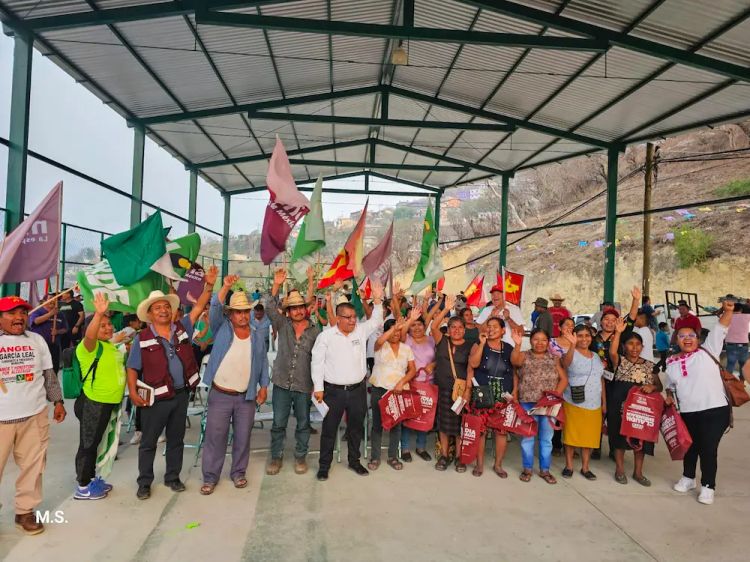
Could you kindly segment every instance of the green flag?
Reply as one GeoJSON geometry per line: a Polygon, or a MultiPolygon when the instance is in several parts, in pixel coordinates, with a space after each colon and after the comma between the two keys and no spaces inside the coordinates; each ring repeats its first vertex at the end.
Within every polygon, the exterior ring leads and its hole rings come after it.
{"type": "Polygon", "coordinates": [[[434,227],[434,221],[432,207],[430,201],[428,203],[423,226],[423,234],[421,246],[421,257],[416,269],[414,275],[411,285],[407,292],[411,294],[417,294],[433,283],[436,282],[444,275],[443,268],[438,246],[437,233],[434,227]]]}
{"type": "Polygon", "coordinates": [[[94,293],[101,292],[106,294],[110,302],[110,310],[126,313],[135,313],[139,303],[147,298],[152,290],[168,291],[169,287],[163,277],[158,273],[150,271],[140,280],[130,286],[122,286],[116,280],[108,261],[104,260],[98,263],[81,269],[77,274],[78,285],[84,300],[84,310],[94,312],[93,297],[94,293]]]}
{"type": "Polygon", "coordinates": [[[152,270],[172,279],[177,280],[182,279],[173,269],[169,255],[166,249],[161,213],[158,211],[132,229],[112,236],[101,242],[102,256],[108,260],[112,273],[120,286],[130,286],[145,277],[152,270]]]}
{"type": "Polygon", "coordinates": [[[354,306],[357,318],[363,318],[365,315],[364,307],[359,294],[358,290],[359,288],[357,283],[356,278],[352,278],[352,289],[351,304],[354,306]]]}
{"type": "Polygon", "coordinates": [[[325,232],[322,211],[322,173],[317,180],[310,201],[310,211],[305,216],[296,241],[289,268],[296,280],[301,283],[306,280],[306,271],[309,266],[314,266],[313,254],[325,246],[325,232]]]}
{"type": "Polygon", "coordinates": [[[187,270],[191,269],[192,265],[199,256],[201,245],[200,235],[197,233],[192,233],[185,236],[166,242],[166,250],[170,256],[172,265],[174,269],[180,276],[184,276],[187,270]]]}

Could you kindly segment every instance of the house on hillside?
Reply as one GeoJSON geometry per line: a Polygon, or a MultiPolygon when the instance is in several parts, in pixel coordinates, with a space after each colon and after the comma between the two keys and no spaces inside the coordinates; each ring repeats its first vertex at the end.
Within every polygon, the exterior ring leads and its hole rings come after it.
{"type": "Polygon", "coordinates": [[[353,228],[356,224],[356,219],[353,220],[349,217],[340,217],[334,221],[334,225],[336,229],[349,229],[353,228]]]}

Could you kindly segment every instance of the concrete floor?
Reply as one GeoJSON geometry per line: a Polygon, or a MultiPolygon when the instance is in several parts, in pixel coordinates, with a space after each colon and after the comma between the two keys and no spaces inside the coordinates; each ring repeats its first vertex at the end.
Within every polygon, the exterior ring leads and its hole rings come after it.
{"type": "MultiPolygon", "coordinates": [[[[44,534],[25,538],[13,525],[13,483],[18,471],[11,460],[6,468],[0,491],[0,558],[9,562],[51,559],[59,561],[88,560],[236,560],[380,560],[404,557],[413,560],[623,560],[747,560],[750,483],[746,473],[750,457],[750,406],[736,410],[736,427],[725,437],[720,448],[719,487],[714,506],[698,505],[695,494],[681,495],[671,491],[671,485],[681,474],[681,464],[671,462],[662,443],[655,458],[648,458],[645,472],[654,484],[649,490],[633,482],[623,487],[612,480],[614,465],[608,460],[591,462],[600,480],[590,483],[577,473],[571,480],[560,479],[561,459],[555,459],[553,470],[560,483],[552,487],[536,477],[529,483],[519,482],[520,460],[518,442],[511,443],[505,465],[511,477],[502,481],[488,469],[480,479],[450,470],[442,474],[417,457],[399,473],[384,465],[369,477],[358,477],[343,464],[335,464],[327,483],[316,482],[317,454],[310,455],[311,472],[303,476],[294,475],[290,461],[276,477],[264,475],[270,427],[254,430],[248,489],[236,490],[224,479],[211,497],[199,496],[200,467],[193,468],[194,450],[186,449],[183,476],[188,491],[178,495],[155,483],[150,501],[136,500],[137,448],[123,444],[110,481],[116,487],[107,499],[95,502],[72,501],[78,423],[72,415],[60,426],[52,427],[42,509],[61,510],[67,523],[49,524],[44,534]]],[[[157,483],[164,472],[163,457],[156,457],[157,483]]],[[[292,459],[293,426],[287,440],[287,459],[292,459]]],[[[196,441],[197,431],[195,422],[185,441],[196,441]]],[[[312,449],[318,449],[318,436],[313,436],[312,449]]]]}

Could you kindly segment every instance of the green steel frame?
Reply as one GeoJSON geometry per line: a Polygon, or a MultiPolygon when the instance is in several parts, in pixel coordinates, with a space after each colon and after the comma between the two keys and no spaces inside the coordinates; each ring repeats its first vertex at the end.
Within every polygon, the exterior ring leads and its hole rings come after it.
{"type": "Polygon", "coordinates": [[[509,188],[509,175],[505,174],[502,176],[501,197],[501,211],[500,232],[499,255],[499,266],[498,270],[501,271],[507,264],[507,248],[508,226],[508,210],[509,188]]]}
{"type": "Polygon", "coordinates": [[[131,200],[130,217],[130,226],[133,227],[141,223],[142,217],[142,205],[144,170],[145,130],[143,126],[138,125],[134,127],[134,142],[133,155],[132,178],[132,187],[131,192],[133,196],[131,200]]]}
{"type": "Polygon", "coordinates": [[[229,275],[229,243],[231,214],[231,197],[228,193],[223,195],[224,205],[224,218],[223,225],[222,248],[222,262],[221,273],[222,279],[229,275]]]}
{"type": "Polygon", "coordinates": [[[618,162],[619,154],[616,148],[608,149],[607,158],[607,183],[606,206],[605,239],[604,286],[603,302],[614,302],[615,278],[616,248],[617,208],[617,200],[618,162]]]}
{"type": "Polygon", "coordinates": [[[188,232],[191,233],[195,232],[196,228],[197,202],[197,182],[198,176],[196,171],[192,170],[191,169],[189,177],[189,190],[188,213],[188,232]]]}
{"type": "Polygon", "coordinates": [[[356,168],[360,169],[371,168],[398,170],[429,171],[432,170],[442,172],[465,172],[470,169],[466,166],[452,166],[430,165],[406,164],[375,162],[357,162],[349,161],[329,160],[295,159],[293,158],[288,160],[292,165],[331,166],[345,168],[356,168]]]}

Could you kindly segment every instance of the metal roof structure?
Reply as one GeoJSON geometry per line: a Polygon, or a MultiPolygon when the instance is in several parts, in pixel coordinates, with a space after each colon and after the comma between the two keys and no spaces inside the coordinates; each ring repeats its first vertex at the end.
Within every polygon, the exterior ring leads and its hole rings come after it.
{"type": "Polygon", "coordinates": [[[750,116],[750,2],[743,0],[621,0],[257,0],[0,0],[0,18],[9,28],[29,34],[37,48],[127,120],[226,195],[264,190],[267,162],[277,134],[285,142],[298,182],[365,174],[365,189],[371,177],[394,179],[433,195],[456,185],[582,155],[750,116]],[[408,52],[408,65],[391,65],[391,53],[400,45],[408,52]]]}

